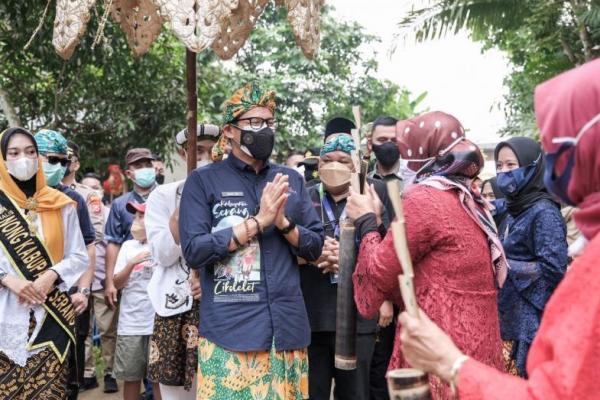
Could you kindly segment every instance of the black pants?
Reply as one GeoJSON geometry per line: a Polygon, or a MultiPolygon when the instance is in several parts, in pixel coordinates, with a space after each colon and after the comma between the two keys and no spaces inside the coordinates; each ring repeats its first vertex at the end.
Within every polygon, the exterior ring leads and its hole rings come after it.
{"type": "Polygon", "coordinates": [[[88,308],[80,315],[76,317],[75,326],[75,348],[71,350],[68,357],[69,361],[69,371],[67,385],[67,400],[76,400],[78,396],[79,387],[83,382],[84,378],[85,360],[85,343],[89,330],[90,322],[91,300],[88,304],[88,308]]]}
{"type": "Polygon", "coordinates": [[[349,371],[334,368],[335,342],[335,332],[313,332],[311,338],[311,343],[308,348],[309,360],[309,394],[311,400],[330,400],[332,378],[335,382],[335,390],[334,395],[337,400],[369,400],[369,384],[370,366],[375,344],[375,334],[358,334],[357,339],[357,369],[349,371]]]}
{"type": "Polygon", "coordinates": [[[370,378],[370,400],[389,400],[389,395],[387,385],[387,381],[385,377],[393,349],[396,325],[393,323],[385,328],[380,328],[378,333],[371,365],[370,378]]]}

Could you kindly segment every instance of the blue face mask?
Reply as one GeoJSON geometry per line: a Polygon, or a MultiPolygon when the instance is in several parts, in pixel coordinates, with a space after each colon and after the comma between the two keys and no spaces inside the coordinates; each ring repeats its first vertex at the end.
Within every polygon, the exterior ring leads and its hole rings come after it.
{"type": "Polygon", "coordinates": [[[544,177],[544,183],[548,190],[565,204],[575,206],[574,202],[568,197],[568,190],[573,168],[575,164],[575,148],[585,133],[597,123],[600,122],[600,114],[597,114],[584,125],[575,137],[557,137],[552,140],[553,143],[561,144],[557,151],[546,155],[547,162],[545,166],[544,177]],[[570,150],[565,168],[560,176],[555,176],[555,168],[557,160],[570,150]]]}
{"type": "Polygon", "coordinates": [[[525,167],[521,167],[507,172],[501,172],[497,173],[497,184],[500,190],[506,196],[514,196],[520,192],[531,180],[534,175],[537,161],[530,165],[525,167]]]}
{"type": "Polygon", "coordinates": [[[148,188],[154,185],[156,181],[156,172],[153,167],[144,168],[138,169],[134,171],[135,179],[135,183],[142,188],[148,188]]]}
{"type": "Polygon", "coordinates": [[[550,192],[564,203],[572,206],[575,205],[568,196],[568,188],[575,160],[575,145],[572,143],[563,143],[555,153],[547,153],[546,158],[547,162],[545,166],[544,177],[544,184],[550,192]],[[556,162],[566,151],[570,151],[565,169],[559,177],[554,174],[556,162]]]}
{"type": "Polygon", "coordinates": [[[491,212],[492,216],[496,217],[494,216],[500,215],[506,212],[507,210],[506,200],[503,198],[499,199],[496,199],[490,202],[494,207],[494,208],[491,212]]]}
{"type": "Polygon", "coordinates": [[[43,162],[42,167],[44,174],[46,178],[46,181],[49,186],[54,187],[58,186],[64,176],[66,172],[66,165],[64,168],[60,163],[52,164],[48,162],[43,162]]]}

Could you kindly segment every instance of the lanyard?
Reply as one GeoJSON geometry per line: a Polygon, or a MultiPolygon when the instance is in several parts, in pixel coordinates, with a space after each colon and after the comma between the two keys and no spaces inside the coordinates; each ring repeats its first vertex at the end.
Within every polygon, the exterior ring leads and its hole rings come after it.
{"type": "Polygon", "coordinates": [[[341,215],[340,216],[339,220],[335,218],[331,205],[328,198],[324,195],[323,186],[324,185],[320,184],[319,189],[319,193],[322,205],[321,212],[322,222],[326,222],[324,220],[323,209],[327,215],[327,217],[334,230],[334,237],[338,240],[340,233],[340,226],[339,222],[346,219],[346,211],[345,206],[341,215]]]}

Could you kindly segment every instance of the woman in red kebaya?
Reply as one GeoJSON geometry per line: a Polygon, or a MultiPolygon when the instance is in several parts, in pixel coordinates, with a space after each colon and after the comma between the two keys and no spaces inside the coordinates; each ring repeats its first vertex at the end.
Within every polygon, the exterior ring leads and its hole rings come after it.
{"type": "MultiPolygon", "coordinates": [[[[497,302],[497,288],[505,282],[507,266],[492,218],[479,194],[471,191],[472,182],[483,166],[483,158],[479,148],[465,138],[464,129],[456,118],[441,112],[431,112],[398,123],[396,127],[397,142],[403,159],[408,160],[408,167],[417,172],[415,183],[403,195],[409,249],[413,259],[415,274],[415,289],[418,303],[434,320],[448,331],[460,348],[475,359],[494,368],[503,368],[502,347],[500,335],[497,302]]],[[[402,270],[394,250],[391,232],[382,239],[377,229],[375,211],[379,207],[371,207],[376,195],[372,192],[367,195],[353,193],[347,204],[347,214],[353,219],[361,237],[359,256],[354,276],[355,298],[359,312],[366,318],[373,318],[384,300],[392,296],[400,307],[398,277],[402,270]]],[[[451,399],[450,388],[431,375],[432,394],[435,399],[451,399]]],[[[408,366],[400,348],[399,334],[397,334],[389,369],[408,366]]]]}
{"type": "Polygon", "coordinates": [[[573,262],[569,271],[548,302],[536,337],[529,352],[527,362],[528,379],[522,379],[502,373],[464,355],[444,332],[427,317],[428,311],[422,312],[419,318],[413,318],[404,313],[400,318],[402,325],[402,352],[411,365],[429,372],[456,386],[461,400],[492,399],[529,400],[600,399],[600,381],[597,368],[600,363],[600,225],[600,79],[600,59],[558,76],[539,86],[535,94],[535,111],[544,149],[548,154],[544,181],[549,190],[564,202],[579,207],[574,219],[582,233],[590,241],[584,253],[573,262]]]}

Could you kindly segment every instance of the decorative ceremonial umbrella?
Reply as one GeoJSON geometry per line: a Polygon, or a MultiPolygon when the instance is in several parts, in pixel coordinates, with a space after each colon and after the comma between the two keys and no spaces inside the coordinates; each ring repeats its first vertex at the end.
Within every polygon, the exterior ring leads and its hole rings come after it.
{"type": "MultiPolygon", "coordinates": [[[[196,53],[210,48],[222,59],[229,59],[235,55],[245,42],[269,0],[104,0],[105,14],[100,24],[100,32],[109,14],[120,25],[135,56],[140,56],[146,53],[152,44],[160,34],[163,25],[167,24],[175,35],[186,47],[186,64],[188,107],[187,114],[188,138],[188,172],[196,168],[197,91],[196,86],[196,53]]],[[[53,36],[53,44],[58,54],[64,59],[69,59],[72,55],[86,29],[95,0],[57,0],[53,36]]],[[[324,0],[274,0],[278,5],[286,7],[288,20],[292,27],[297,42],[306,57],[310,59],[314,58],[318,49],[320,40],[320,11],[324,0]]]]}

